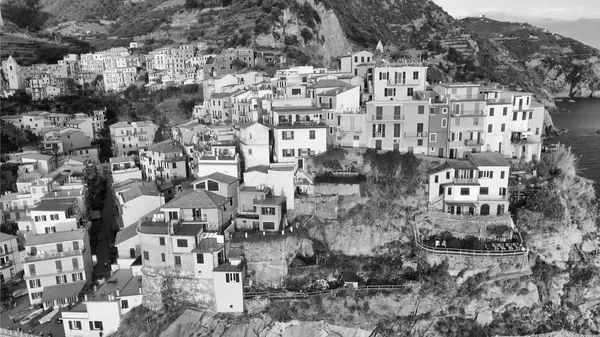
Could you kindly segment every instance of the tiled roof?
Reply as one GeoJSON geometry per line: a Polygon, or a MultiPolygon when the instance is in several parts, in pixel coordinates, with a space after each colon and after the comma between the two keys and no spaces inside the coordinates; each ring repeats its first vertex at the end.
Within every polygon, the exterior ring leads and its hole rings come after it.
{"type": "Polygon", "coordinates": [[[352,86],[352,85],[346,82],[338,80],[330,79],[324,79],[319,81],[318,81],[309,85],[308,84],[308,88],[324,88],[343,87],[348,87],[352,86]]]}
{"type": "Polygon", "coordinates": [[[191,208],[199,208],[203,209],[212,208],[217,208],[227,203],[229,199],[220,195],[208,191],[202,190],[190,190],[182,193],[173,199],[163,206],[163,208],[182,208],[186,209],[191,208]]]}
{"type": "Polygon", "coordinates": [[[478,153],[468,153],[477,166],[510,166],[504,157],[500,154],[496,152],[480,152],[478,153]]]}
{"type": "Polygon", "coordinates": [[[151,145],[148,147],[148,151],[152,151],[160,153],[167,153],[182,152],[182,150],[177,141],[170,139],[151,145]]]}
{"type": "Polygon", "coordinates": [[[77,297],[82,290],[85,285],[86,285],[87,281],[80,281],[78,282],[73,282],[50,286],[45,287],[43,292],[42,299],[43,303],[50,301],[63,299],[68,298],[77,297]]]}
{"type": "Polygon", "coordinates": [[[218,172],[216,172],[209,175],[202,177],[201,177],[194,181],[194,183],[208,179],[212,179],[219,182],[223,182],[227,184],[230,184],[235,182],[238,181],[238,178],[218,172]]]}
{"type": "Polygon", "coordinates": [[[115,245],[117,245],[126,241],[136,236],[137,235],[136,226],[137,228],[137,223],[135,223],[122,229],[118,232],[117,233],[115,241],[115,245]]]}
{"type": "Polygon", "coordinates": [[[69,199],[54,199],[42,200],[36,207],[31,209],[31,211],[65,211],[69,209],[73,204],[77,198],[71,198],[69,199]]]}
{"type": "Polygon", "coordinates": [[[154,182],[138,181],[137,183],[131,186],[131,188],[123,192],[122,191],[122,196],[125,203],[144,195],[149,196],[159,196],[160,192],[154,182]]]}
{"type": "Polygon", "coordinates": [[[34,235],[27,237],[26,241],[25,246],[34,246],[54,243],[71,241],[78,240],[82,240],[86,233],[84,229],[79,229],[77,230],[61,232],[49,233],[34,235]]]}
{"type": "Polygon", "coordinates": [[[337,88],[333,89],[317,94],[317,96],[336,96],[353,88],[355,87],[350,86],[352,87],[337,88]]]}
{"type": "Polygon", "coordinates": [[[131,125],[129,123],[125,122],[118,122],[109,126],[111,128],[116,128],[131,127],[131,125]]]}

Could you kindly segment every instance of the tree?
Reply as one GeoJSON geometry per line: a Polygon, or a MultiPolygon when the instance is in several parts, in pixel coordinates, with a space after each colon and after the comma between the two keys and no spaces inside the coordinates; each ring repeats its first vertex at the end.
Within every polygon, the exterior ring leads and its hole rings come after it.
{"type": "Polygon", "coordinates": [[[237,58],[231,62],[231,66],[233,67],[238,71],[240,70],[248,67],[248,64],[247,64],[239,59],[240,58],[237,58]]]}

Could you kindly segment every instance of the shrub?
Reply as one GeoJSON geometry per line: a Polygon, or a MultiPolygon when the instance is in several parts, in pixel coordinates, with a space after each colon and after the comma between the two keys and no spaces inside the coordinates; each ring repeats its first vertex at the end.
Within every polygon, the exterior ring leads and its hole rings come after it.
{"type": "Polygon", "coordinates": [[[305,28],[304,27],[301,31],[301,35],[304,40],[307,41],[311,40],[313,38],[313,34],[312,33],[309,29],[305,28]]]}

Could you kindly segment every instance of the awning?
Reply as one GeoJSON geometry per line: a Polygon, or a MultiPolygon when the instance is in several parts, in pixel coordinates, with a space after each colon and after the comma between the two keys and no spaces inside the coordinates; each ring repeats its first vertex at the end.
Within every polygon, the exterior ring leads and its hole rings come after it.
{"type": "Polygon", "coordinates": [[[470,207],[474,207],[478,206],[474,203],[472,203],[461,201],[445,201],[444,200],[445,204],[452,206],[470,207]]]}
{"type": "Polygon", "coordinates": [[[87,282],[85,281],[78,281],[80,282],[75,282],[46,287],[44,287],[42,298],[42,302],[52,301],[60,299],[70,298],[74,297],[78,297],[87,282]]]}

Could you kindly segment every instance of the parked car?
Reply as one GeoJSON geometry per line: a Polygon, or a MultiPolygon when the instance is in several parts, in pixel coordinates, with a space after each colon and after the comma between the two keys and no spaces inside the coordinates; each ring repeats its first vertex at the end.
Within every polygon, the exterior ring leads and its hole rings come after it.
{"type": "Polygon", "coordinates": [[[32,306],[30,306],[8,317],[14,322],[18,322],[19,321],[28,315],[35,310],[36,310],[36,307],[32,306]]]}
{"type": "Polygon", "coordinates": [[[40,308],[35,310],[22,319],[20,322],[21,325],[25,325],[30,322],[38,316],[44,311],[44,310],[40,308]]]}

